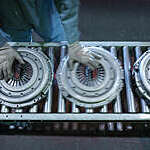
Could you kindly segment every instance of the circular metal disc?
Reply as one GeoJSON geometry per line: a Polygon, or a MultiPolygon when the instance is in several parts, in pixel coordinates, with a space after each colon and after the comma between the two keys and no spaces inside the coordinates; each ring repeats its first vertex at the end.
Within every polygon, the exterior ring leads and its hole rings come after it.
{"type": "Polygon", "coordinates": [[[121,90],[122,89],[122,85],[123,73],[122,69],[116,58],[112,56],[110,52],[109,52],[103,48],[95,47],[86,47],[91,51],[92,51],[96,53],[101,57],[98,59],[99,65],[99,67],[93,71],[91,69],[84,65],[77,63],[75,63],[74,68],[71,72],[68,65],[69,56],[66,56],[62,61],[59,66],[57,73],[57,79],[59,87],[62,92],[64,97],[65,97],[72,102],[76,103],[75,104],[80,106],[89,108],[101,106],[107,104],[113,100],[121,90]]]}
{"type": "Polygon", "coordinates": [[[137,89],[138,95],[140,92],[140,95],[144,97],[149,100],[150,100],[150,50],[149,50],[146,52],[135,62],[134,67],[133,73],[137,89]]]}
{"type": "Polygon", "coordinates": [[[48,89],[52,82],[53,74],[52,69],[52,65],[49,58],[39,49],[41,48],[24,48],[22,47],[17,50],[25,62],[24,66],[20,64],[16,61],[14,62],[13,67],[13,77],[6,82],[5,80],[1,80],[0,83],[0,103],[10,107],[12,107],[16,108],[28,106],[38,102],[46,93],[48,89]]]}

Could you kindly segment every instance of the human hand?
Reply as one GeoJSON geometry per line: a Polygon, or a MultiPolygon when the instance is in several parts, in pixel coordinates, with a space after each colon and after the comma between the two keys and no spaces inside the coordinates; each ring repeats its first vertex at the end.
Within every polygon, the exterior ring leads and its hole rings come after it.
{"type": "Polygon", "coordinates": [[[24,64],[24,62],[20,55],[18,54],[16,50],[11,47],[7,44],[4,45],[4,46],[0,48],[0,80],[6,79],[4,80],[6,81],[11,78],[12,78],[13,74],[12,71],[12,67],[14,60],[17,60],[20,64],[24,64]]]}
{"type": "Polygon", "coordinates": [[[83,47],[80,45],[81,44],[77,42],[69,46],[69,65],[70,69],[73,69],[74,63],[77,62],[81,63],[82,64],[87,65],[90,69],[94,70],[94,69],[98,68],[99,64],[98,59],[102,58],[101,57],[101,56],[94,52],[89,50],[87,47],[83,47]]]}

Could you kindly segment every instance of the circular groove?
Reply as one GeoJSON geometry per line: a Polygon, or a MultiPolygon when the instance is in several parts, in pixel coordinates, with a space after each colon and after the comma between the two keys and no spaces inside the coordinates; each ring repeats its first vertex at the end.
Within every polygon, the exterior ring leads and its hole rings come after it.
{"type": "Polygon", "coordinates": [[[145,98],[147,102],[150,101],[150,50],[147,51],[143,54],[140,57],[135,63],[133,69],[133,76],[135,83],[136,87],[136,91],[139,96],[145,98]]]}

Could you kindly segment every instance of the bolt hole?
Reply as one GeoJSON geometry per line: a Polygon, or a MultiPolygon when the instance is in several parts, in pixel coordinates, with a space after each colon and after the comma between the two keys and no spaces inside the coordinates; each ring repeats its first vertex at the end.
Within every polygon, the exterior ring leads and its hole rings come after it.
{"type": "Polygon", "coordinates": [[[42,91],[41,93],[41,97],[45,97],[45,95],[42,91]]]}
{"type": "Polygon", "coordinates": [[[100,94],[99,93],[95,93],[96,96],[100,94]]]}
{"type": "Polygon", "coordinates": [[[68,95],[67,98],[72,98],[72,96],[70,95],[68,95]]]}
{"type": "Polygon", "coordinates": [[[23,93],[20,93],[21,96],[23,96],[23,93]]]}
{"type": "Polygon", "coordinates": [[[86,95],[86,93],[84,92],[81,94],[86,95]]]}

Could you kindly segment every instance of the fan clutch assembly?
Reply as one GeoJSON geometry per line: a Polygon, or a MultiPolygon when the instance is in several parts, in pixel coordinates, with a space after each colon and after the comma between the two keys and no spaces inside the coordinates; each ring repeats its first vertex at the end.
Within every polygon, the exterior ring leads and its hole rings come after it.
{"type": "Polygon", "coordinates": [[[104,105],[110,103],[118,94],[121,90],[123,85],[123,81],[122,81],[124,77],[123,75],[123,71],[121,66],[117,59],[113,56],[112,56],[110,52],[105,49],[101,47],[86,47],[91,51],[95,52],[102,57],[98,60],[99,62],[99,67],[93,71],[89,68],[86,66],[79,63],[75,63],[73,71],[69,69],[68,62],[69,56],[64,57],[59,66],[57,73],[57,79],[59,87],[64,97],[68,100],[76,104],[77,105],[88,108],[92,108],[104,105]]]}
{"type": "Polygon", "coordinates": [[[50,59],[43,53],[39,47],[37,48],[29,48],[21,47],[17,50],[22,57],[24,59],[25,63],[24,65],[20,65],[16,60],[13,65],[13,76],[11,80],[10,78],[7,82],[3,80],[0,81],[0,103],[9,107],[14,108],[18,108],[27,106],[32,105],[36,103],[44,97],[48,89],[52,82],[53,74],[52,69],[52,65],[50,59]]]}

